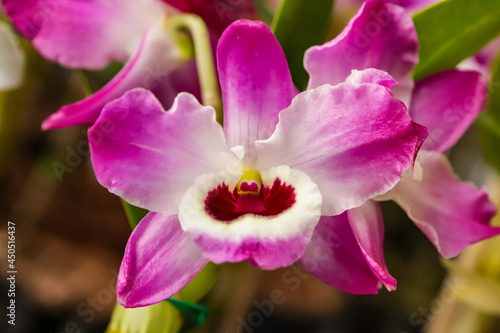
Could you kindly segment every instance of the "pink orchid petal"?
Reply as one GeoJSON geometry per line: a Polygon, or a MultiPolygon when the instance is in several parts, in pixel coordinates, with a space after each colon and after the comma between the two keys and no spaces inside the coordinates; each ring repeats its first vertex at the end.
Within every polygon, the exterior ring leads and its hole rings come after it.
{"type": "Polygon", "coordinates": [[[219,0],[215,1],[211,0],[162,0],[166,3],[174,7],[183,12],[192,13],[200,16],[206,23],[209,28],[219,35],[234,21],[238,19],[252,19],[256,18],[256,12],[252,0],[219,0]]]}
{"type": "Polygon", "coordinates": [[[360,71],[356,70],[352,70],[351,74],[346,78],[345,82],[350,84],[355,85],[366,83],[372,83],[381,85],[387,88],[390,88],[398,83],[393,77],[386,72],[373,68],[369,68],[371,69],[367,69],[360,71]]]}
{"type": "Polygon", "coordinates": [[[355,294],[376,294],[382,285],[378,278],[373,272],[366,260],[352,231],[347,213],[336,216],[323,216],[316,227],[313,237],[302,258],[298,261],[301,266],[324,283],[343,291],[355,294]]]}
{"type": "Polygon", "coordinates": [[[45,130],[77,125],[92,125],[97,119],[106,103],[119,97],[132,88],[142,87],[154,91],[161,91],[163,104],[169,106],[180,91],[172,80],[173,72],[184,63],[175,53],[175,49],[170,42],[161,25],[148,30],[137,52],[114,78],[100,90],[82,100],[72,104],[64,106],[45,120],[41,128],[45,130]]]}
{"type": "Polygon", "coordinates": [[[178,292],[185,286],[198,274],[208,261],[203,257],[201,252],[188,235],[181,230],[177,215],[166,215],[154,213],[149,213],[138,225],[134,230],[128,241],[118,276],[117,286],[118,302],[126,308],[145,306],[157,303],[166,299],[178,292]]]}
{"type": "Polygon", "coordinates": [[[98,181],[111,192],[123,198],[131,204],[145,208],[151,211],[169,214],[177,213],[179,204],[183,195],[192,184],[195,178],[201,174],[227,170],[238,163],[236,156],[227,148],[222,129],[215,119],[215,111],[210,107],[202,107],[194,97],[187,93],[179,94],[170,110],[165,112],[159,102],[151,92],[138,88],[128,92],[122,97],[107,104],[98,120],[89,130],[89,140],[93,165],[98,181]]]}
{"type": "Polygon", "coordinates": [[[323,197],[323,215],[337,215],[348,209],[359,206],[372,197],[385,193],[399,181],[402,173],[412,166],[415,154],[427,133],[426,129],[412,122],[403,104],[392,95],[385,87],[375,84],[363,84],[355,86],[343,83],[333,87],[326,85],[301,93],[295,98],[290,107],[280,113],[280,121],[275,132],[269,140],[257,142],[258,160],[258,167],[264,169],[283,164],[303,171],[318,185],[323,197]]]}
{"type": "Polygon", "coordinates": [[[252,238],[248,238],[236,241],[225,240],[201,235],[195,238],[195,241],[202,249],[204,256],[214,263],[232,262],[234,263],[248,260],[254,266],[264,269],[274,269],[288,266],[297,261],[303,253],[310,240],[309,238],[299,235],[292,237],[285,237],[282,239],[275,239],[271,240],[267,239],[252,238]]]}
{"type": "Polygon", "coordinates": [[[420,182],[409,177],[401,181],[394,190],[393,200],[396,201],[429,239],[443,256],[448,258],[455,256],[468,245],[493,236],[500,234],[500,228],[490,227],[489,222],[495,213],[495,206],[490,202],[486,193],[483,189],[477,189],[472,183],[462,183],[454,173],[446,158],[437,152],[420,151],[417,160],[422,166],[423,178],[420,182]]]}
{"type": "Polygon", "coordinates": [[[487,92],[487,85],[483,77],[480,73],[473,71],[450,70],[440,72],[417,82],[413,95],[411,105],[409,110],[413,120],[427,127],[429,131],[429,136],[423,144],[422,149],[444,152],[456,143],[478,116],[481,111],[487,92]]]}
{"type": "Polygon", "coordinates": [[[396,290],[396,280],[389,274],[385,261],[383,251],[384,227],[382,213],[380,209],[380,205],[374,201],[370,200],[361,206],[348,211],[348,219],[361,251],[365,259],[372,271],[389,291],[396,290]]]}
{"type": "Polygon", "coordinates": [[[36,49],[44,56],[65,66],[73,68],[99,69],[104,67],[111,61],[126,61],[138,46],[146,28],[160,20],[165,10],[161,2],[154,0],[146,0],[102,1],[98,0],[76,1],[62,0],[58,1],[48,0],[2,0],[6,12],[11,19],[13,24],[24,37],[31,40],[36,49]]]}
{"type": "Polygon", "coordinates": [[[391,4],[385,4],[385,0],[369,0],[364,3],[356,16],[352,19],[344,30],[334,39],[320,46],[315,46],[306,51],[304,65],[310,76],[309,88],[314,88],[326,83],[334,85],[344,81],[350,74],[352,69],[359,69],[376,68],[388,72],[399,84],[391,89],[397,97],[408,105],[413,87],[412,72],[415,65],[418,61],[418,38],[411,18],[401,7],[391,4]]]}
{"type": "Polygon", "coordinates": [[[296,93],[284,54],[278,42],[270,30],[263,22],[241,20],[234,23],[225,31],[220,40],[217,50],[218,67],[224,106],[224,127],[229,147],[240,145],[247,147],[253,147],[254,140],[266,139],[272,134],[278,121],[278,113],[289,105],[296,93]]]}
{"type": "Polygon", "coordinates": [[[3,22],[0,22],[0,91],[13,89],[17,87],[21,84],[23,77],[25,58],[24,53],[16,42],[16,37],[7,24],[3,22]]]}

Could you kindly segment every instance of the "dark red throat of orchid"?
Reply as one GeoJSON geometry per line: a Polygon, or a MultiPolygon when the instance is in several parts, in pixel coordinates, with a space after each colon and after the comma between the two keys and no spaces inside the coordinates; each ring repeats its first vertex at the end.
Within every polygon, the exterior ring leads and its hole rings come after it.
{"type": "MultiPolygon", "coordinates": [[[[213,190],[209,192],[205,201],[205,209],[207,213],[215,219],[226,222],[234,220],[245,214],[253,214],[263,216],[275,216],[283,212],[293,206],[296,201],[295,191],[294,187],[285,183],[281,184],[281,179],[277,178],[271,187],[266,186],[262,186],[260,193],[238,193],[236,189],[230,191],[227,185],[223,183],[213,190]]],[[[251,183],[248,189],[254,189],[251,183]]]]}

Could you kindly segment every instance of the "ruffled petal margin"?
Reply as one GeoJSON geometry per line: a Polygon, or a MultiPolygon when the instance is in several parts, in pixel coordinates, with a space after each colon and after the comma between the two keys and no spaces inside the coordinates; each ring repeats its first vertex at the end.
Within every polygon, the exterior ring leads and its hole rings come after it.
{"type": "Polygon", "coordinates": [[[414,66],[418,63],[418,52],[419,48],[417,34],[412,20],[402,7],[387,3],[383,0],[370,0],[365,2],[356,15],[351,20],[345,29],[334,39],[322,45],[312,47],[305,52],[304,65],[310,76],[309,88],[317,87],[323,84],[330,84],[334,85],[345,81],[353,69],[361,70],[369,68],[374,68],[382,70],[390,74],[399,84],[391,89],[397,97],[407,105],[409,105],[413,83],[412,74],[414,66]]]}
{"type": "Polygon", "coordinates": [[[94,171],[99,182],[111,192],[121,197],[131,204],[156,212],[171,214],[178,214],[178,206],[184,193],[193,183],[195,178],[201,174],[222,171],[229,172],[240,166],[240,162],[231,150],[227,148],[222,128],[215,120],[214,108],[201,106],[194,96],[187,93],[179,94],[170,110],[166,112],[153,94],[147,90],[139,88],[128,92],[122,97],[107,104],[96,123],[90,128],[88,134],[94,171]]]}
{"type": "Polygon", "coordinates": [[[257,165],[259,169],[268,169],[273,166],[286,165],[303,171],[319,186],[323,199],[323,215],[331,216],[361,205],[369,199],[386,192],[396,185],[403,173],[412,166],[417,152],[428,131],[412,121],[403,104],[398,100],[383,86],[370,83],[352,85],[344,83],[333,87],[326,85],[303,92],[296,97],[289,108],[281,112],[280,121],[275,132],[270,139],[257,142],[257,165]]]}

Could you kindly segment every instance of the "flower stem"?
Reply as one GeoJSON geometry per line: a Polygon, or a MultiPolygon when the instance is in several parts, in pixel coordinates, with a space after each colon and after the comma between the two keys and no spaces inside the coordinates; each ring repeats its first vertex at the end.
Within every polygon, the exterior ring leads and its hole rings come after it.
{"type": "Polygon", "coordinates": [[[211,44],[207,28],[203,20],[198,16],[191,14],[181,14],[171,17],[168,21],[168,26],[176,31],[186,29],[191,33],[194,48],[194,52],[202,96],[202,100],[203,104],[212,106],[216,111],[216,119],[222,126],[223,118],[222,106],[218,82],[216,74],[211,44]]]}

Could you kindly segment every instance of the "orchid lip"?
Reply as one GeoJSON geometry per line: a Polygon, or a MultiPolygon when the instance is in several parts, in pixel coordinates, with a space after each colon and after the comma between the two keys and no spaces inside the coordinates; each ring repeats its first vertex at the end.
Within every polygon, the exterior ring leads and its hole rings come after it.
{"type": "Polygon", "coordinates": [[[247,259],[258,267],[272,269],[290,264],[298,259],[311,239],[315,227],[321,215],[322,196],[317,185],[302,171],[283,165],[260,171],[262,182],[261,192],[248,192],[238,193],[238,184],[243,184],[242,178],[249,183],[248,175],[242,177],[226,172],[199,175],[194,183],[186,192],[179,206],[179,221],[183,230],[189,234],[202,251],[205,258],[215,263],[230,262],[239,262],[247,259]],[[286,259],[268,262],[266,251],[277,246],[287,250],[286,259]]]}
{"type": "MultiPolygon", "coordinates": [[[[303,172],[282,165],[262,172],[262,186],[260,192],[238,192],[238,186],[244,183],[240,179],[248,180],[248,173],[240,177],[224,172],[213,174],[206,174],[199,176],[188,190],[182,199],[179,208],[179,218],[182,227],[186,232],[207,233],[220,238],[236,240],[249,236],[265,237],[284,236],[278,229],[288,229],[285,233],[292,232],[296,227],[283,225],[277,226],[282,222],[276,222],[281,215],[299,214],[292,219],[300,220],[300,214],[317,216],[316,224],[321,214],[321,194],[316,184],[303,172]]],[[[296,221],[297,225],[301,225],[302,221],[296,221]]],[[[288,220],[293,217],[289,215],[288,220]]]]}
{"type": "MultiPolygon", "coordinates": [[[[263,186],[261,191],[243,191],[237,187],[232,192],[226,184],[219,185],[216,189],[209,192],[205,200],[205,211],[213,218],[219,221],[230,223],[242,216],[249,214],[270,217],[278,215],[289,209],[295,204],[296,200],[295,188],[291,185],[282,182],[280,178],[276,178],[271,186],[263,186]]],[[[258,184],[254,182],[250,185],[246,182],[239,183],[257,189],[258,184]]]]}

